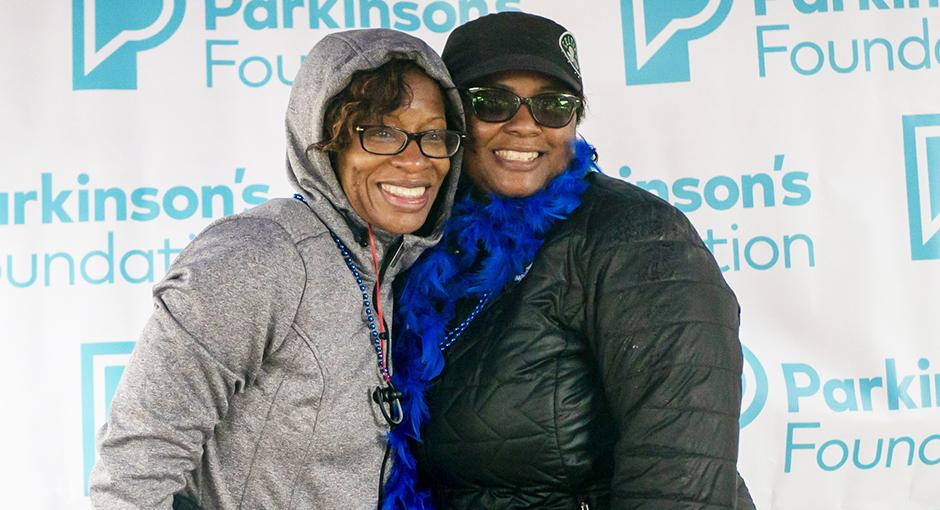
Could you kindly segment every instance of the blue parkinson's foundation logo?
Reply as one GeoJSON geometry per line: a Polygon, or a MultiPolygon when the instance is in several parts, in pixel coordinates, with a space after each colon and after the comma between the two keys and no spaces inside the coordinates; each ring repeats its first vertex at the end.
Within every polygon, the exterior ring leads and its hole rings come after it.
{"type": "Polygon", "coordinates": [[[910,231],[911,252],[913,260],[940,259],[940,113],[931,115],[907,115],[903,117],[903,131],[910,231]]]}
{"type": "Polygon", "coordinates": [[[684,82],[690,81],[690,66],[689,45],[692,40],[702,38],[713,31],[725,20],[732,6],[732,0],[621,0],[622,24],[626,78],[627,85],[684,82]]]}
{"type": "Polygon", "coordinates": [[[110,0],[73,0],[72,22],[73,26],[73,89],[137,89],[137,63],[138,53],[155,47],[167,40],[178,28],[183,18],[186,0],[136,0],[132,1],[110,0]]]}
{"type": "Polygon", "coordinates": [[[84,485],[87,496],[88,479],[92,468],[96,460],[95,435],[98,429],[105,423],[110,407],[111,401],[134,346],[135,342],[110,342],[108,343],[88,343],[81,346],[82,429],[83,441],[84,485]]]}
{"type": "Polygon", "coordinates": [[[766,372],[757,357],[747,347],[742,345],[744,364],[742,376],[742,408],[739,423],[740,427],[744,428],[756,418],[764,408],[767,399],[769,386],[766,372]]]}

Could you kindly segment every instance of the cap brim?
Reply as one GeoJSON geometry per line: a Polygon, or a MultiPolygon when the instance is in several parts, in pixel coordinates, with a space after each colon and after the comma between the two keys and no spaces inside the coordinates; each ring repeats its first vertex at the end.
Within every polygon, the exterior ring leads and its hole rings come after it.
{"type": "Polygon", "coordinates": [[[463,69],[460,73],[453,76],[453,80],[458,86],[463,87],[474,85],[474,82],[492,74],[509,71],[530,71],[542,73],[558,80],[578,93],[582,93],[582,85],[576,78],[573,69],[563,69],[554,62],[531,54],[523,54],[519,55],[504,55],[483,61],[463,69]]]}

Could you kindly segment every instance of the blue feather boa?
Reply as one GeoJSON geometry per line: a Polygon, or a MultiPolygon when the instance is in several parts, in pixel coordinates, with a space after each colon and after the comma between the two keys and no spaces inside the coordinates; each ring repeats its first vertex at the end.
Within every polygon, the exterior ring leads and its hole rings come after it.
{"type": "Polygon", "coordinates": [[[396,300],[395,327],[396,340],[393,344],[394,384],[402,394],[403,421],[389,433],[388,438],[395,461],[386,484],[383,510],[410,509],[433,510],[434,505],[430,490],[419,486],[416,459],[410,449],[410,441],[421,441],[421,428],[430,415],[423,395],[429,383],[442,372],[444,360],[440,344],[445,337],[448,325],[454,318],[456,304],[466,298],[478,299],[483,295],[495,296],[518,275],[523,275],[534,259],[548,230],[557,220],[565,218],[580,205],[580,198],[587,186],[584,177],[589,171],[598,171],[594,161],[595,149],[580,139],[574,146],[574,156],[568,167],[539,192],[524,198],[503,197],[491,193],[483,202],[474,201],[469,190],[464,190],[456,202],[440,243],[423,254],[410,271],[407,281],[396,300]]]}

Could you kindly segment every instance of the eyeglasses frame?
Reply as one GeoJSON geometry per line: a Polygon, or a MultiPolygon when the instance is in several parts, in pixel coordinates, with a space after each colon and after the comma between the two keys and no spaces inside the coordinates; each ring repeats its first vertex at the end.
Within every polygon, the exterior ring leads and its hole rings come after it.
{"type": "Polygon", "coordinates": [[[370,154],[386,156],[392,156],[402,153],[413,139],[417,145],[421,154],[428,158],[435,159],[446,159],[454,156],[459,150],[467,136],[465,133],[456,130],[444,129],[434,129],[413,133],[393,126],[379,125],[355,125],[354,129],[358,134],[361,148],[370,154]],[[367,130],[373,128],[384,128],[394,130],[405,134],[406,138],[404,142],[396,152],[390,153],[377,153],[369,150],[365,147],[364,138],[364,134],[367,130]],[[433,156],[426,153],[421,143],[421,138],[428,134],[441,131],[455,134],[459,137],[457,145],[452,153],[446,156],[433,156]]]}

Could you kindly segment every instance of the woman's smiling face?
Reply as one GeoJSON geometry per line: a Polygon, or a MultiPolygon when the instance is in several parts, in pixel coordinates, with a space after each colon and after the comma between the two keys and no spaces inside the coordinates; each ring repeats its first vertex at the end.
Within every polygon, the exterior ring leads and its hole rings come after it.
{"type": "MultiPolygon", "coordinates": [[[[485,122],[478,119],[472,112],[468,112],[469,138],[463,160],[463,169],[478,188],[484,191],[506,196],[522,197],[532,195],[547,185],[550,180],[562,172],[571,159],[571,145],[576,135],[576,118],[561,128],[550,128],[536,124],[527,105],[522,105],[512,118],[503,122],[485,122]]],[[[492,75],[485,80],[480,85],[508,90],[521,97],[529,97],[548,92],[571,92],[553,80],[539,73],[524,71],[510,71],[492,75]]]]}
{"type": "MultiPolygon", "coordinates": [[[[412,140],[401,153],[389,156],[368,153],[361,146],[358,136],[354,136],[349,146],[336,154],[337,172],[342,187],[353,209],[363,220],[385,231],[398,234],[414,232],[424,224],[450,167],[450,158],[428,158],[421,153],[417,141],[412,140]]],[[[443,98],[439,85],[421,71],[410,71],[405,74],[405,81],[411,93],[411,100],[374,123],[398,128],[411,133],[447,128],[443,98]]]]}

